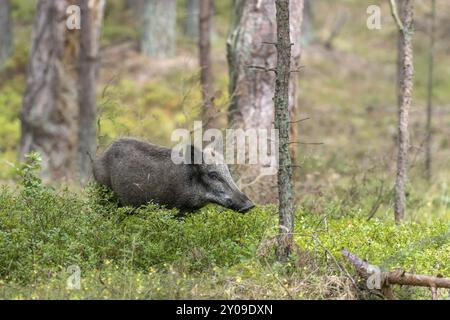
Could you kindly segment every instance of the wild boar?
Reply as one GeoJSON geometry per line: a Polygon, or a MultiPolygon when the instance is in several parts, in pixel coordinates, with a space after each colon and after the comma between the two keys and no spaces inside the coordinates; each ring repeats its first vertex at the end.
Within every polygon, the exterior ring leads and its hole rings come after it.
{"type": "MultiPolygon", "coordinates": [[[[112,189],[117,195],[122,205],[138,207],[151,202],[170,208],[177,208],[181,214],[194,211],[211,202],[239,212],[245,212],[254,207],[252,201],[238,188],[230,174],[227,164],[206,164],[202,160],[200,164],[188,163],[175,164],[171,157],[172,149],[131,138],[120,138],[111,144],[103,154],[95,159],[93,166],[94,177],[97,182],[112,189]]],[[[205,154],[195,147],[188,145],[186,155],[190,154],[193,158],[197,152],[202,158],[205,154]]]]}

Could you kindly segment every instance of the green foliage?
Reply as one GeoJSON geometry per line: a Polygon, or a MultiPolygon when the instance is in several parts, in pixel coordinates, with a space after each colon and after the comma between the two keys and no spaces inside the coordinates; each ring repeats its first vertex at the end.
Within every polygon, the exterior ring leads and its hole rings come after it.
{"type": "Polygon", "coordinates": [[[32,23],[34,15],[36,3],[32,1],[12,0],[11,3],[12,17],[15,21],[19,20],[22,23],[32,23]]]}
{"type": "Polygon", "coordinates": [[[133,81],[126,79],[120,81],[112,87],[107,89],[99,108],[98,122],[100,146],[106,146],[114,137],[127,135],[149,139],[153,142],[165,145],[171,145],[170,137],[174,129],[186,127],[199,113],[200,95],[196,78],[190,74],[180,78],[178,74],[167,74],[167,81],[150,80],[142,86],[137,86],[133,81]]]}
{"type": "Polygon", "coordinates": [[[22,189],[22,192],[28,197],[33,197],[37,195],[44,187],[42,185],[42,181],[39,176],[39,172],[41,168],[42,159],[39,153],[33,152],[25,156],[26,161],[22,163],[15,167],[16,174],[20,179],[19,185],[22,189]]]}
{"type": "MultiPolygon", "coordinates": [[[[274,262],[274,238],[278,230],[276,210],[273,206],[259,207],[244,215],[211,205],[182,219],[174,218],[174,210],[166,210],[151,204],[137,209],[119,206],[115,194],[106,188],[93,183],[82,191],[58,190],[44,186],[35,174],[39,169],[39,156],[32,153],[25,162],[15,168],[20,181],[16,190],[6,187],[0,188],[0,296],[20,298],[28,297],[49,298],[190,298],[201,297],[234,298],[239,297],[284,298],[288,289],[296,298],[341,298],[347,289],[339,293],[327,289],[329,277],[343,277],[335,264],[334,258],[351,269],[341,257],[339,252],[342,247],[389,271],[398,267],[420,273],[450,275],[449,263],[450,259],[450,225],[436,219],[432,224],[409,222],[396,226],[390,219],[374,218],[368,222],[361,207],[328,201],[319,214],[312,212],[312,207],[306,206],[297,210],[295,239],[300,251],[293,254],[290,263],[283,265],[274,262]],[[82,290],[73,292],[65,288],[66,267],[76,264],[82,269],[82,290]],[[244,283],[246,290],[236,292],[244,283]],[[320,267],[310,274],[311,266],[320,267]],[[311,258],[305,263],[303,253],[311,258]]],[[[411,292],[399,290],[406,297],[427,298],[426,293],[415,290],[411,292]]]]}
{"type": "Polygon", "coordinates": [[[101,268],[105,261],[111,261],[124,267],[143,272],[152,266],[161,267],[168,263],[176,263],[187,271],[202,271],[216,266],[225,266],[233,264],[252,255],[249,249],[251,243],[256,244],[260,241],[271,219],[267,216],[267,212],[256,211],[246,216],[227,210],[218,211],[208,208],[185,219],[174,219],[172,211],[162,209],[152,205],[133,210],[129,208],[118,207],[114,195],[109,191],[96,185],[90,185],[82,196],[65,190],[59,191],[43,186],[35,174],[39,167],[37,154],[28,156],[29,162],[20,165],[17,171],[21,178],[19,190],[14,192],[6,188],[1,189],[0,198],[0,276],[9,281],[27,282],[31,279],[45,279],[49,273],[57,272],[71,264],[77,264],[84,270],[101,268]]]}

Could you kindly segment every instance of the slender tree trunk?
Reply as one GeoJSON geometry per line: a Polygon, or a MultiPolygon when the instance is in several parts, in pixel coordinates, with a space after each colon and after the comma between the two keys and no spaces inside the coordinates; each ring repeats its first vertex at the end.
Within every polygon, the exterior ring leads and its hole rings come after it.
{"type": "Polygon", "coordinates": [[[214,89],[212,72],[211,53],[211,28],[212,12],[211,8],[212,4],[212,0],[200,0],[199,31],[199,54],[200,74],[200,78],[203,101],[202,116],[204,128],[216,128],[217,118],[217,112],[215,111],[214,100],[214,89]]]}
{"type": "Polygon", "coordinates": [[[24,156],[32,151],[40,152],[43,160],[42,167],[42,174],[44,179],[60,180],[73,178],[74,160],[76,158],[78,129],[78,111],[76,77],[76,66],[78,46],[78,30],[69,31],[66,27],[66,9],[70,2],[66,1],[38,0],[37,4],[27,76],[26,86],[21,114],[21,128],[20,157],[23,161],[24,156]]]}
{"type": "Polygon", "coordinates": [[[176,44],[176,0],[146,0],[143,10],[143,26],[141,38],[141,52],[149,56],[160,57],[169,57],[174,55],[176,44]]]}
{"type": "Polygon", "coordinates": [[[280,229],[279,246],[277,252],[277,256],[279,260],[284,261],[288,258],[293,242],[294,222],[293,189],[291,159],[289,150],[290,140],[289,134],[290,130],[289,93],[289,86],[291,71],[291,53],[289,0],[276,0],[277,46],[277,56],[276,81],[274,98],[275,110],[275,128],[279,130],[279,159],[278,182],[279,206],[279,219],[280,229]]]}
{"type": "Polygon", "coordinates": [[[104,10],[105,0],[81,0],[81,22],[80,45],[81,47],[79,57],[79,124],[78,147],[78,168],[81,182],[85,184],[92,172],[92,164],[91,157],[94,157],[96,152],[96,86],[99,64],[100,38],[104,10]]]}
{"type": "Polygon", "coordinates": [[[11,15],[10,0],[0,0],[0,68],[2,67],[5,61],[9,56],[11,52],[12,48],[12,38],[11,15]]]}
{"type": "Polygon", "coordinates": [[[198,39],[199,35],[199,22],[200,6],[200,2],[203,0],[187,0],[186,3],[186,15],[184,21],[184,34],[189,38],[194,39],[198,39]]]}
{"type": "MultiPolygon", "coordinates": [[[[276,27],[275,4],[274,0],[247,1],[243,0],[235,0],[235,12],[231,30],[227,44],[227,49],[230,79],[229,93],[231,98],[229,113],[229,121],[231,126],[245,130],[250,129],[273,129],[274,113],[273,102],[275,77],[273,72],[265,72],[248,66],[266,67],[270,69],[275,67],[277,59],[277,51],[275,46],[263,42],[276,42],[276,27]]],[[[250,197],[257,203],[272,203],[277,201],[278,195],[276,191],[277,181],[276,175],[260,176],[264,165],[236,165],[233,172],[240,176],[239,183],[250,197]]],[[[300,56],[300,40],[303,6],[303,0],[290,0],[290,28],[292,47],[292,68],[296,69],[300,56]]],[[[295,78],[289,84],[289,110],[293,110],[295,102],[295,78]]]]}
{"type": "Polygon", "coordinates": [[[426,158],[425,163],[426,177],[430,182],[432,175],[432,126],[433,104],[433,86],[434,64],[435,44],[436,22],[436,0],[431,0],[431,14],[430,18],[429,39],[430,39],[428,57],[428,76],[427,109],[426,132],[426,158]]]}
{"type": "Polygon", "coordinates": [[[409,115],[409,110],[412,102],[413,80],[413,49],[412,45],[413,23],[413,5],[411,0],[404,0],[400,2],[399,13],[397,12],[396,0],[391,0],[391,9],[399,30],[398,72],[399,106],[398,133],[398,143],[397,170],[395,186],[395,199],[394,208],[395,220],[398,224],[404,218],[406,209],[406,198],[405,189],[407,181],[408,151],[409,153],[409,133],[408,129],[409,115]]]}

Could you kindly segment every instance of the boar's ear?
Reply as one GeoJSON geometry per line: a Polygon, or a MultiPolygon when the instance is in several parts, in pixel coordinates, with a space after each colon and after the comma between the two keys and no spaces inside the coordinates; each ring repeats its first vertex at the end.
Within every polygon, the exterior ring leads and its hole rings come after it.
{"type": "Polygon", "coordinates": [[[196,148],[192,145],[187,145],[184,153],[185,159],[185,163],[188,164],[202,164],[203,160],[203,152],[197,148],[196,148]]]}

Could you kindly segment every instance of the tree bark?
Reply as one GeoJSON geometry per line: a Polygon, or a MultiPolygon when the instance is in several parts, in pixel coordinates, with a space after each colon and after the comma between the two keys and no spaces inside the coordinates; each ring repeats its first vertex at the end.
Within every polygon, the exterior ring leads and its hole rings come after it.
{"type": "Polygon", "coordinates": [[[199,54],[200,76],[201,89],[203,98],[202,115],[203,125],[204,129],[213,128],[217,128],[217,113],[214,104],[214,89],[212,72],[211,53],[211,33],[212,9],[211,11],[212,4],[212,0],[200,0],[199,29],[199,54]]]}
{"type": "Polygon", "coordinates": [[[427,109],[426,132],[426,147],[425,145],[426,153],[425,166],[426,176],[429,182],[431,180],[432,174],[432,127],[433,105],[433,90],[434,84],[433,80],[434,74],[434,64],[436,24],[436,0],[431,0],[431,13],[430,17],[429,38],[428,67],[428,74],[427,97],[427,109]]]}
{"type": "Polygon", "coordinates": [[[71,179],[73,175],[76,152],[78,121],[77,117],[78,113],[76,77],[76,66],[78,46],[78,30],[69,31],[66,27],[66,8],[71,2],[65,1],[39,0],[37,3],[36,14],[33,28],[32,43],[28,68],[26,87],[23,102],[23,107],[20,115],[21,125],[20,159],[23,160],[25,155],[33,151],[39,152],[43,158],[42,169],[42,175],[44,179],[58,180],[71,179]]]}
{"type": "MultiPolygon", "coordinates": [[[[248,66],[256,66],[274,68],[277,60],[277,51],[275,46],[263,42],[276,42],[276,35],[275,2],[271,0],[251,1],[235,0],[235,12],[231,30],[227,43],[227,50],[230,79],[229,92],[230,96],[229,121],[231,126],[245,130],[252,128],[273,130],[274,112],[273,104],[274,88],[273,84],[275,79],[273,72],[265,72],[248,66]]],[[[236,165],[233,172],[241,177],[241,185],[247,194],[257,203],[270,203],[276,202],[278,198],[276,190],[277,180],[275,175],[259,177],[263,165],[236,165]]],[[[290,0],[290,7],[291,16],[290,23],[291,42],[295,44],[292,47],[292,69],[296,68],[300,55],[300,35],[303,7],[303,0],[290,0]]],[[[289,110],[293,110],[295,102],[295,79],[293,78],[289,86],[289,110]]]]}
{"type": "Polygon", "coordinates": [[[399,29],[398,64],[398,89],[399,107],[398,130],[398,141],[397,170],[395,186],[395,195],[394,210],[395,220],[398,224],[404,218],[406,209],[406,200],[405,189],[407,181],[407,173],[409,146],[409,133],[408,129],[409,115],[409,110],[412,102],[413,80],[413,49],[412,44],[413,22],[413,5],[411,0],[402,0],[398,14],[395,0],[391,0],[391,7],[393,15],[399,29]]]}
{"type": "Polygon", "coordinates": [[[105,0],[81,0],[81,28],[80,39],[79,70],[79,121],[78,144],[78,169],[81,183],[86,183],[92,172],[92,164],[91,157],[95,156],[97,147],[96,134],[96,86],[99,64],[100,38],[105,4],[105,0]]]}
{"type": "Polygon", "coordinates": [[[175,52],[176,42],[176,0],[147,0],[144,5],[143,12],[143,24],[141,38],[141,52],[146,55],[161,58],[173,56],[175,52]]]}
{"type": "Polygon", "coordinates": [[[11,14],[11,9],[9,0],[0,0],[0,69],[4,63],[11,53],[12,47],[12,37],[11,14]]]}
{"type": "Polygon", "coordinates": [[[290,25],[289,0],[276,0],[277,46],[277,60],[275,90],[274,98],[275,112],[275,127],[279,132],[279,158],[278,181],[279,209],[279,219],[280,229],[279,244],[277,252],[278,259],[282,261],[286,261],[290,253],[293,241],[294,223],[294,217],[292,171],[289,148],[290,144],[290,123],[289,100],[289,87],[291,71],[291,50],[290,25]]]}

